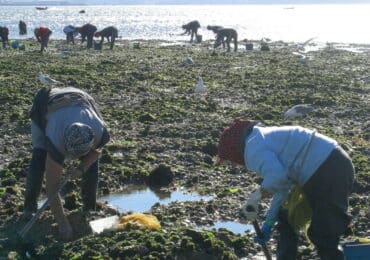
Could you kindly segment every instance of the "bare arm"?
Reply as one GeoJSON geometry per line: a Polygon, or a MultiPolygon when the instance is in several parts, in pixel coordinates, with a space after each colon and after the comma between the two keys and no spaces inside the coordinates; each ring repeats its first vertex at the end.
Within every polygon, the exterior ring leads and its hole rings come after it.
{"type": "MultiPolygon", "coordinates": [[[[49,153],[47,155],[45,167],[46,181],[46,191],[49,198],[57,192],[58,187],[61,182],[63,171],[63,167],[52,159],[49,153]]],[[[60,227],[69,226],[69,222],[65,215],[64,211],[59,194],[55,199],[50,202],[51,210],[59,226],[60,227]]]]}
{"type": "Polygon", "coordinates": [[[101,154],[101,150],[91,150],[87,155],[82,158],[80,164],[79,168],[84,172],[88,170],[91,165],[96,161],[97,161],[101,154]]]}

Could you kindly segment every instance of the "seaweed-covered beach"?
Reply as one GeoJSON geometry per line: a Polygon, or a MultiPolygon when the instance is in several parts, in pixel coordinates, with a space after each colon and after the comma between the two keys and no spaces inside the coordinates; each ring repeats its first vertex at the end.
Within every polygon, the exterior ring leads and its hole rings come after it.
{"type": "MultiPolygon", "coordinates": [[[[305,60],[296,56],[297,43],[269,42],[270,51],[261,51],[256,41],[252,51],[225,52],[221,48],[213,52],[211,41],[198,44],[173,44],[156,41],[119,41],[112,52],[106,45],[102,51],[86,50],[84,45],[67,45],[61,40],[50,42],[47,52],[40,54],[37,42],[27,41],[25,51],[9,49],[0,52],[0,258],[77,259],[250,259],[257,254],[262,255],[262,248],[253,241],[254,233],[236,234],[226,229],[210,230],[195,228],[219,221],[239,221],[239,208],[260,181],[254,173],[238,167],[213,165],[221,130],[236,118],[247,118],[258,120],[267,125],[299,125],[316,130],[337,140],[352,158],[356,171],[354,190],[350,198],[350,212],[353,216],[352,229],[344,240],[370,236],[370,206],[369,201],[370,175],[370,46],[352,46],[364,51],[352,52],[335,48],[330,43],[320,50],[305,53],[305,60]],[[58,236],[50,211],[46,211],[31,229],[24,243],[20,243],[15,234],[25,223],[21,218],[25,180],[31,153],[30,122],[28,113],[34,95],[39,88],[46,85],[39,82],[38,71],[46,74],[64,84],[80,88],[91,94],[99,104],[102,114],[112,133],[112,139],[103,149],[100,172],[99,195],[114,194],[130,184],[146,184],[154,169],[164,168],[172,172],[174,179],[171,185],[161,188],[169,192],[181,188],[204,195],[213,195],[211,200],[172,202],[168,205],[155,204],[150,211],[161,223],[162,229],[151,231],[133,226],[121,231],[107,231],[97,235],[88,234],[83,225],[86,221],[114,214],[114,210],[103,204],[99,205],[97,212],[82,214],[78,180],[71,181],[62,192],[70,219],[76,218],[76,239],[64,244],[58,236]],[[284,119],[284,112],[296,104],[312,104],[315,110],[301,117],[284,119]],[[193,92],[200,75],[207,91],[200,93],[193,92]],[[191,57],[193,64],[185,64],[186,57],[191,57]]],[[[301,259],[317,259],[316,253],[303,238],[299,252],[301,259]]],[[[272,239],[268,245],[273,253],[276,248],[276,240],[272,239]]],[[[266,209],[269,205],[267,200],[262,206],[266,209]]]]}

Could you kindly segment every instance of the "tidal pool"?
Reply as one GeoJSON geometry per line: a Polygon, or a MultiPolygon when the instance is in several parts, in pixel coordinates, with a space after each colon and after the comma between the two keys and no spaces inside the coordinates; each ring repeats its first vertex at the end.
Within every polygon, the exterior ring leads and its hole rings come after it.
{"type": "Polygon", "coordinates": [[[218,222],[214,222],[214,225],[200,226],[196,228],[198,228],[208,230],[216,229],[216,230],[221,228],[226,229],[236,234],[240,234],[243,235],[247,232],[254,232],[254,230],[253,225],[249,224],[244,224],[239,222],[231,221],[216,221],[218,222]]]}
{"type": "Polygon", "coordinates": [[[118,193],[112,194],[99,198],[98,201],[109,204],[110,205],[121,213],[130,211],[135,212],[148,212],[154,204],[159,203],[165,205],[175,201],[183,202],[184,201],[197,201],[202,200],[207,201],[213,199],[213,196],[202,196],[194,192],[190,193],[185,190],[180,189],[175,191],[169,192],[165,192],[161,190],[157,190],[151,189],[147,186],[135,185],[130,185],[125,190],[118,193]]]}
{"type": "MultiPolygon", "coordinates": [[[[182,189],[170,192],[166,192],[152,189],[146,186],[136,185],[130,185],[125,190],[118,193],[105,196],[98,199],[99,201],[110,205],[121,213],[130,211],[143,213],[144,212],[148,212],[154,204],[158,203],[165,205],[175,201],[183,202],[184,201],[198,201],[202,200],[207,201],[213,199],[213,196],[202,196],[196,193],[187,191],[182,189]]],[[[253,231],[253,226],[249,224],[245,224],[232,221],[215,221],[214,225],[200,226],[194,228],[209,230],[223,228],[237,234],[244,234],[248,231],[253,231]]]]}

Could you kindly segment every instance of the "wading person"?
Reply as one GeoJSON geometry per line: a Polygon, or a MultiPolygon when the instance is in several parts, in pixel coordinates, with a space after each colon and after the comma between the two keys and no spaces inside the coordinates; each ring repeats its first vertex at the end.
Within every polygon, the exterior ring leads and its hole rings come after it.
{"type": "Polygon", "coordinates": [[[278,240],[277,259],[296,259],[298,238],[298,233],[293,222],[295,213],[305,219],[304,223],[311,219],[308,230],[308,236],[316,248],[321,259],[343,259],[343,253],[338,249],[339,237],[344,234],[351,217],[347,214],[348,204],[348,198],[352,188],[354,176],[354,169],[350,158],[335,140],[314,131],[298,126],[265,127],[252,121],[244,120],[237,120],[224,130],[220,138],[218,149],[218,162],[226,161],[245,166],[250,170],[255,172],[263,178],[260,188],[251,194],[245,205],[241,208],[241,212],[249,221],[256,220],[259,209],[258,204],[263,197],[273,196],[271,204],[262,227],[263,237],[256,238],[257,242],[264,243],[270,239],[272,229],[277,220],[280,235],[278,240]],[[288,196],[295,194],[298,201],[290,201],[293,206],[295,202],[303,206],[287,207],[288,215],[282,206],[288,196]]]}
{"type": "Polygon", "coordinates": [[[81,35],[81,43],[83,43],[87,37],[87,48],[89,49],[93,47],[93,41],[94,35],[97,30],[97,27],[93,25],[88,23],[88,24],[83,25],[83,26],[78,28],[78,31],[81,35]]]}
{"type": "Polygon", "coordinates": [[[22,35],[26,35],[27,33],[27,26],[25,22],[21,20],[19,22],[19,34],[22,35]]]}
{"type": "Polygon", "coordinates": [[[68,45],[71,41],[72,44],[74,44],[74,38],[76,34],[77,32],[78,34],[76,27],[72,26],[73,25],[68,25],[63,28],[63,31],[66,35],[66,42],[68,45]]]}
{"type": "Polygon", "coordinates": [[[194,36],[197,37],[198,30],[200,27],[200,23],[196,20],[195,20],[183,25],[182,24],[182,29],[186,30],[180,35],[191,35],[191,37],[190,42],[194,42],[193,41],[194,36]]]}
{"type": "MultiPolygon", "coordinates": [[[[33,148],[31,161],[27,175],[24,206],[24,217],[31,216],[37,209],[37,199],[41,190],[43,177],[45,171],[47,196],[51,197],[55,193],[63,175],[63,164],[66,159],[80,161],[79,167],[72,172],[74,177],[82,176],[81,193],[84,211],[95,210],[97,192],[99,160],[100,149],[109,141],[109,134],[92,97],[81,90],[71,87],[66,88],[40,89],[35,96],[30,115],[32,122],[31,127],[33,148]]],[[[72,238],[73,232],[64,211],[59,194],[50,204],[51,210],[58,225],[60,234],[63,239],[68,240],[72,238]]]]}
{"type": "Polygon", "coordinates": [[[40,43],[41,47],[40,51],[41,53],[47,48],[50,37],[50,36],[52,33],[52,31],[47,27],[41,26],[34,29],[34,34],[38,42],[40,43]]]}
{"type": "Polygon", "coordinates": [[[114,44],[115,40],[118,36],[118,30],[114,26],[110,26],[108,27],[107,27],[102,30],[95,33],[95,37],[101,37],[100,45],[101,43],[102,45],[104,41],[104,37],[107,38],[107,41],[110,42],[110,48],[112,51],[114,44]]]}
{"type": "Polygon", "coordinates": [[[2,42],[2,46],[4,50],[6,48],[6,44],[10,45],[9,44],[8,35],[9,35],[9,31],[7,27],[1,27],[0,25],[0,37],[2,42]]]}

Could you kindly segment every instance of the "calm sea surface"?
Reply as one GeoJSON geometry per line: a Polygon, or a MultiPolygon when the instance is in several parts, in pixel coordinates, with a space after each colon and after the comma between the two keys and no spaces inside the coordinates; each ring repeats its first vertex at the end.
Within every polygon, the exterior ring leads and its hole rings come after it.
{"type": "Polygon", "coordinates": [[[317,37],[315,41],[324,42],[363,43],[370,43],[370,5],[297,5],[293,6],[275,5],[214,5],[162,6],[50,6],[47,10],[39,11],[33,6],[0,6],[0,26],[7,26],[10,30],[10,38],[31,38],[33,28],[40,25],[45,25],[52,29],[53,33],[52,38],[66,38],[62,30],[64,26],[70,24],[78,26],[89,22],[96,25],[100,29],[112,25],[116,26],[122,39],[159,39],[173,41],[183,41],[189,39],[189,36],[178,36],[182,32],[181,25],[195,19],[199,21],[201,25],[200,33],[204,40],[214,38],[213,34],[206,29],[206,25],[218,25],[235,28],[238,32],[240,40],[246,39],[257,40],[265,37],[275,41],[279,40],[301,42],[313,37],[317,37]],[[28,27],[28,35],[24,37],[19,36],[18,25],[19,20],[24,20],[28,27]],[[83,14],[79,13],[80,10],[86,10],[83,14]]]}

